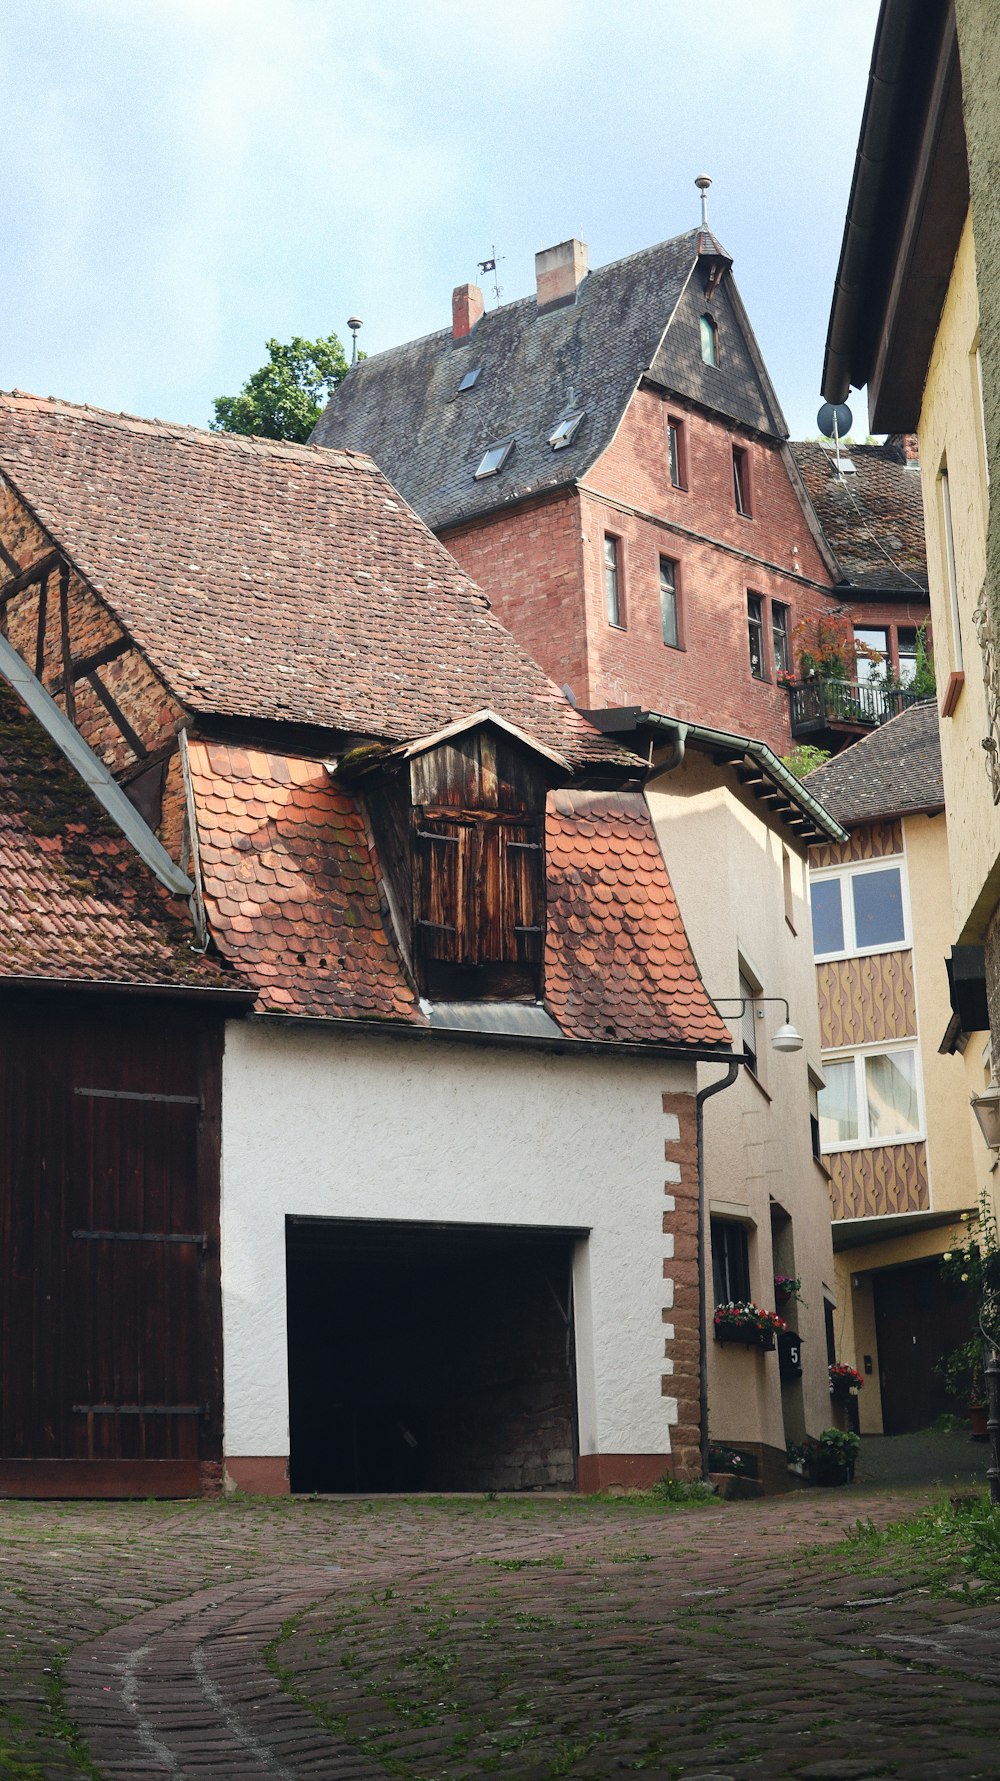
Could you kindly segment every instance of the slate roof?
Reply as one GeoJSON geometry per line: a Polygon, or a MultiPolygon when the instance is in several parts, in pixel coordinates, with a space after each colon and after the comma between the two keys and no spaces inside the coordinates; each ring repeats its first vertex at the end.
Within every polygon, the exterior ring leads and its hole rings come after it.
{"type": "MultiPolygon", "coordinates": [[[[379,869],[358,796],[334,782],[323,763],[301,757],[195,742],[191,757],[207,908],[212,931],[223,954],[259,989],[258,1010],[313,1017],[392,1021],[426,1028],[428,1020],[408,985],[378,888],[379,869]]],[[[547,818],[548,913],[545,963],[546,1005],[565,1037],[583,1040],[696,1046],[729,1044],[729,1034],[709,1001],[694,962],[643,796],[561,791],[550,795],[547,818]]]]}
{"type": "Polygon", "coordinates": [[[584,475],[609,444],[642,375],[753,427],[784,437],[785,424],[729,273],[708,304],[720,327],[720,366],[709,369],[702,364],[697,319],[706,306],[704,287],[708,267],[730,259],[715,238],[697,228],[588,273],[574,303],[539,314],[534,295],[486,312],[469,337],[455,343],[450,327],[359,362],[335,391],[312,436],[316,444],[367,451],[425,520],[436,529],[472,518],[527,495],[573,483],[584,475]],[[488,445],[511,436],[515,447],[500,474],[475,481],[475,471],[488,445]],[[569,446],[554,452],[547,440],[561,418],[582,409],[585,415],[569,446]],[[481,373],[473,388],[459,392],[462,376],[479,365],[481,373]]]}
{"type": "Polygon", "coordinates": [[[408,740],[487,705],[566,756],[574,766],[629,757],[591,729],[491,613],[486,599],[369,460],[353,454],[213,433],[15,394],[0,396],[0,470],[132,637],[179,700],[193,712],[300,722],[380,738],[408,740]]]}
{"type": "Polygon", "coordinates": [[[46,979],[59,982],[125,984],[176,989],[240,989],[235,974],[192,952],[193,922],[185,904],[169,897],[67,763],[47,734],[27,712],[9,686],[0,679],[0,979],[46,979]]]}
{"type": "Polygon", "coordinates": [[[915,705],[867,735],[807,776],[805,784],[844,825],[924,810],[935,810],[945,806],[937,712],[935,700],[915,705]]]}
{"type": "Polygon", "coordinates": [[[906,469],[896,446],[860,445],[842,448],[855,467],[855,474],[839,475],[832,450],[814,442],[795,442],[790,447],[824,532],[848,586],[867,591],[890,590],[928,597],[922,497],[919,468],[906,469]]]}

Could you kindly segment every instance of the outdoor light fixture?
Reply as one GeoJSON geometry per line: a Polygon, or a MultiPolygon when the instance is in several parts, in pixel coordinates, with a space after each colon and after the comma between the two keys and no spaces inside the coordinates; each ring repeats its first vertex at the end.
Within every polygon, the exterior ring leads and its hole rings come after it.
{"type": "Polygon", "coordinates": [[[731,997],[711,998],[718,1011],[718,1002],[738,1003],[741,1017],[748,1005],[754,1008],[763,1003],[780,1003],[785,1013],[785,1022],[771,1037],[771,1047],[778,1052],[790,1053],[800,1051],[805,1043],[803,1037],[791,1022],[788,1002],[786,998],[764,996],[742,997],[731,997]]]}
{"type": "Polygon", "coordinates": [[[1000,1151],[1000,1085],[992,1082],[981,1094],[970,1096],[970,1102],[984,1139],[990,1149],[1000,1151]]]}

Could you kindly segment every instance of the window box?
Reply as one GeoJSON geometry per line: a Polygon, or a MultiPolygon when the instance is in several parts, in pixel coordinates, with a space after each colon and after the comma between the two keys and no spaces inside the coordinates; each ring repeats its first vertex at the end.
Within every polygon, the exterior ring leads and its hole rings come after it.
{"type": "Polygon", "coordinates": [[[773,1352],[775,1345],[775,1332],[771,1329],[762,1329],[749,1325],[715,1324],[715,1340],[722,1344],[741,1344],[747,1347],[756,1347],[765,1352],[773,1352]]]}

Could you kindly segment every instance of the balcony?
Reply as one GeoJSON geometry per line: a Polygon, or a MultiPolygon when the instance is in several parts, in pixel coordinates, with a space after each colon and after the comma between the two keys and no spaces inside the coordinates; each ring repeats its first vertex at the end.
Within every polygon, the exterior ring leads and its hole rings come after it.
{"type": "Polygon", "coordinates": [[[878,727],[914,704],[924,703],[925,695],[851,681],[817,679],[789,688],[791,734],[796,740],[828,729],[859,733],[878,727]]]}

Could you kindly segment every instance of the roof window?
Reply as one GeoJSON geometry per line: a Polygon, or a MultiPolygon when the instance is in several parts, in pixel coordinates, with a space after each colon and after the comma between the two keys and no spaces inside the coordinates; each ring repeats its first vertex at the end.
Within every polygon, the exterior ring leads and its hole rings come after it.
{"type": "Polygon", "coordinates": [[[512,451],[514,443],[513,437],[508,437],[489,446],[484,453],[474,474],[474,479],[482,479],[497,474],[503,466],[512,451]]]}
{"type": "Polygon", "coordinates": [[[548,436],[548,443],[554,451],[567,447],[572,441],[584,418],[584,411],[580,410],[567,416],[560,420],[553,432],[548,436]]]}
{"type": "Polygon", "coordinates": [[[476,366],[465,373],[458,385],[458,392],[462,392],[474,387],[481,374],[482,366],[476,366]]]}

